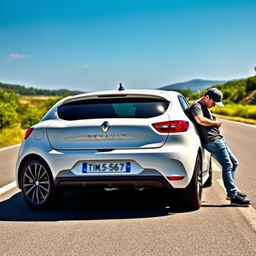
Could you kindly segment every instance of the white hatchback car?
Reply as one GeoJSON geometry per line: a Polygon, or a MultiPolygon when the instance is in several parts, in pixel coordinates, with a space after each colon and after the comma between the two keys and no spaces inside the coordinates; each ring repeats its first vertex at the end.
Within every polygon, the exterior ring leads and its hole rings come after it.
{"type": "Polygon", "coordinates": [[[16,172],[16,180],[26,202],[33,208],[44,208],[54,203],[59,188],[70,186],[117,188],[125,187],[132,188],[158,188],[165,189],[170,196],[170,201],[174,207],[195,210],[200,208],[202,191],[202,186],[210,186],[212,177],[211,164],[211,155],[203,149],[195,127],[186,114],[189,105],[182,95],[173,91],[147,90],[124,90],[120,91],[107,91],[88,93],[64,98],[54,105],[38,124],[26,130],[25,137],[18,156],[16,172]]]}

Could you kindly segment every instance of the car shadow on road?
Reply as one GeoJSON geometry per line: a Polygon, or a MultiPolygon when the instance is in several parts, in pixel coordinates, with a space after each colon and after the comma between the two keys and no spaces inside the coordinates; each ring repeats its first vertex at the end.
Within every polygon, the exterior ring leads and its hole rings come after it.
{"type": "Polygon", "coordinates": [[[172,212],[170,207],[166,203],[166,197],[161,192],[149,191],[90,191],[77,189],[67,192],[65,192],[63,197],[58,204],[53,209],[47,210],[32,210],[23,200],[21,193],[17,193],[7,200],[0,202],[0,221],[54,221],[77,220],[95,220],[118,219],[141,218],[148,218],[166,216],[175,214],[175,211],[172,212]]]}
{"type": "Polygon", "coordinates": [[[227,204],[205,204],[201,205],[201,207],[210,208],[217,208],[232,207],[244,207],[242,208],[248,207],[248,205],[242,206],[244,205],[239,206],[237,205],[233,205],[229,203],[227,204]]]}

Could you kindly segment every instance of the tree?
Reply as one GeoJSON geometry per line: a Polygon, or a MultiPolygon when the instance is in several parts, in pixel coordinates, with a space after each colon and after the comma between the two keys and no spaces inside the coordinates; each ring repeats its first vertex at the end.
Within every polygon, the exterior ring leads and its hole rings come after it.
{"type": "Polygon", "coordinates": [[[256,89],[256,76],[252,77],[251,77],[247,79],[246,86],[246,91],[248,92],[256,89]]]}

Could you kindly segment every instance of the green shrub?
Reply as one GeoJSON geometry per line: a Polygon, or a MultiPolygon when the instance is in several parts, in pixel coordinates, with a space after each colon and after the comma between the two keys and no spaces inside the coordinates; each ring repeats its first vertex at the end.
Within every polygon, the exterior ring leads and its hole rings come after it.
{"type": "Polygon", "coordinates": [[[11,91],[5,91],[0,89],[0,146],[6,146],[18,143],[22,141],[23,135],[23,129],[27,129],[40,121],[40,120],[45,114],[56,102],[62,98],[62,96],[58,97],[51,97],[47,98],[37,97],[29,97],[24,99],[20,101],[19,96],[15,93],[11,91]]]}
{"type": "Polygon", "coordinates": [[[225,107],[221,108],[222,107],[217,107],[211,110],[213,111],[211,112],[222,115],[231,116],[236,117],[234,116],[246,118],[256,119],[256,105],[246,105],[236,104],[232,104],[230,105],[225,105],[225,107]]]}
{"type": "Polygon", "coordinates": [[[19,143],[21,142],[24,136],[24,130],[22,129],[21,128],[19,124],[18,124],[11,128],[5,128],[0,130],[0,147],[7,146],[19,143]]]}
{"type": "Polygon", "coordinates": [[[61,97],[50,97],[50,98],[42,100],[42,99],[31,98],[31,102],[28,104],[29,103],[24,104],[20,104],[19,111],[20,120],[21,126],[24,130],[32,126],[40,121],[41,119],[47,112],[61,97]]]}
{"type": "Polygon", "coordinates": [[[14,126],[18,121],[18,116],[17,112],[19,104],[19,99],[17,94],[11,91],[5,91],[0,89],[0,129],[1,129],[14,126]]]}
{"type": "Polygon", "coordinates": [[[42,110],[33,107],[29,107],[27,104],[26,109],[26,110],[20,117],[21,127],[24,129],[26,129],[30,127],[39,122],[43,115],[42,110]]]}

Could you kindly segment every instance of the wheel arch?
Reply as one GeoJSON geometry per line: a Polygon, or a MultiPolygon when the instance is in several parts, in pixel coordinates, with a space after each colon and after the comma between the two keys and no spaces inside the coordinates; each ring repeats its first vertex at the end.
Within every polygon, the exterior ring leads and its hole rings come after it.
{"type": "Polygon", "coordinates": [[[22,159],[22,160],[19,166],[18,171],[18,186],[20,189],[21,185],[21,176],[22,170],[25,165],[28,161],[35,160],[39,160],[41,161],[50,169],[49,165],[47,163],[40,155],[36,154],[30,154],[26,156],[22,159]]]}

